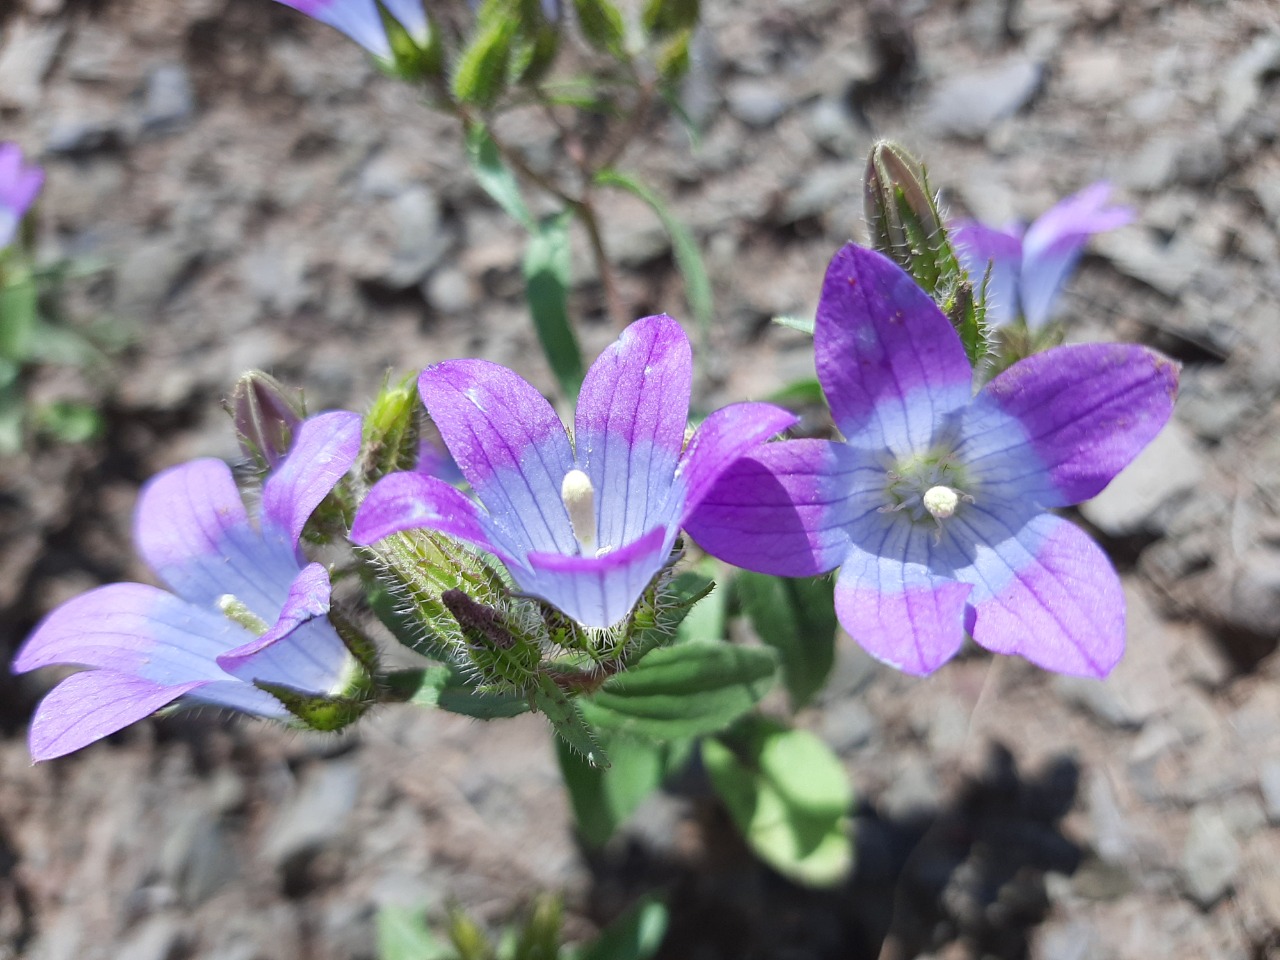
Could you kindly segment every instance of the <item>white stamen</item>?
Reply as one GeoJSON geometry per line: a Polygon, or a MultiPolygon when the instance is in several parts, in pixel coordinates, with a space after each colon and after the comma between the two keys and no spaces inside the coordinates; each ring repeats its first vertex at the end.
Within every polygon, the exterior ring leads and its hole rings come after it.
{"type": "Polygon", "coordinates": [[[929,488],[923,495],[923,506],[934,518],[940,521],[953,516],[962,497],[959,493],[949,487],[940,485],[929,488]]]}
{"type": "Polygon", "coordinates": [[[568,513],[574,535],[584,553],[588,551],[594,551],[596,536],[596,521],[594,505],[594,490],[589,477],[582,471],[575,468],[569,471],[562,481],[561,496],[568,513]]]}

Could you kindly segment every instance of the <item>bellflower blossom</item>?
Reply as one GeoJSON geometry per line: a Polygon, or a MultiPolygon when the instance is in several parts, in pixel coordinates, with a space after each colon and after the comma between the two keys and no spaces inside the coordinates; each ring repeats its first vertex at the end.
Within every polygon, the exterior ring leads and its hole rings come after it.
{"type": "Polygon", "coordinates": [[[767,404],[742,403],[714,412],[684,446],[692,378],[691,349],[677,321],[662,314],[633,322],[588,370],[578,401],[572,442],[552,407],[537,390],[509,369],[483,360],[457,359],[430,366],[419,377],[420,396],[479,503],[440,479],[421,472],[393,473],[375,485],[357,513],[351,539],[364,545],[413,527],[434,529],[480,548],[502,560],[521,589],[546,600],[588,627],[609,627],[624,618],[669,556],[682,522],[731,461],[796,421],[790,413],[767,404]]]}
{"type": "Polygon", "coordinates": [[[44,179],[44,171],[38,166],[23,163],[22,152],[15,143],[0,143],[0,250],[9,245],[16,237],[19,224],[42,187],[44,179]]]}
{"type": "Polygon", "coordinates": [[[326,0],[276,0],[345,34],[377,57],[392,60],[394,56],[379,6],[385,9],[406,31],[416,43],[425,46],[430,36],[430,26],[421,0],[326,0]]]}
{"type": "Polygon", "coordinates": [[[1107,206],[1111,187],[1101,181],[1058,203],[1026,228],[1016,223],[1001,231],[973,221],[963,221],[953,226],[953,239],[962,262],[976,285],[991,267],[987,290],[987,320],[996,327],[1012,322],[1020,311],[1030,328],[1036,329],[1048,321],[1060,289],[1078,261],[1090,236],[1126,225],[1134,219],[1134,212],[1128,207],[1107,206]]]}
{"type": "Polygon", "coordinates": [[[1095,496],[1157,434],[1171,414],[1177,381],[1177,365],[1152,350],[1135,345],[1091,344],[1059,347],[1022,360],[972,394],[973,372],[954,327],[908,274],[879,254],[849,244],[834,257],[826,276],[815,324],[816,370],[844,442],[807,439],[765,444],[727,469],[685,526],[691,536],[709,552],[739,566],[775,575],[808,576],[839,568],[835,608],[842,626],[874,656],[912,674],[928,674],[959,651],[967,630],[977,643],[995,652],[1021,655],[1047,670],[1102,677],[1119,661],[1124,645],[1124,604],[1119,581],[1103,552],[1077,526],[1047,511],[1095,496]]]}
{"type": "Polygon", "coordinates": [[[332,411],[301,423],[292,450],[263,486],[260,526],[251,524],[229,468],[221,460],[196,460],[162,472],[143,486],[135,513],[134,539],[142,556],[173,592],[133,582],[101,586],[56,608],[37,627],[13,659],[15,673],[61,663],[92,668],[64,679],[40,703],[30,724],[30,747],[34,760],[51,759],[77,750],[179,700],[227,707],[267,717],[286,718],[282,703],[252,684],[257,679],[315,694],[334,693],[348,680],[354,661],[327,619],[331,584],[323,566],[301,561],[297,543],[307,519],[354,462],[360,445],[360,416],[332,411]]]}

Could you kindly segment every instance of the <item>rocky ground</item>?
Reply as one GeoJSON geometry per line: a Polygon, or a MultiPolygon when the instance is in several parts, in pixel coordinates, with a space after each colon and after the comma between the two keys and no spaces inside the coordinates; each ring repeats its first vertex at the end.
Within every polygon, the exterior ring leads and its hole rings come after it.
{"type": "MultiPolygon", "coordinates": [[[[1139,214],[1136,224],[1099,239],[1065,301],[1072,338],[1147,341],[1185,363],[1176,423],[1084,514],[1124,572],[1130,607],[1130,652],[1106,683],[1051,678],[1017,662],[970,656],[921,681],[876,666],[847,643],[821,708],[802,717],[845,757],[858,789],[858,873],[842,891],[800,891],[750,861],[695,775],[653,800],[601,855],[575,848],[546,730],[535,717],[490,727],[443,715],[387,710],[342,738],[315,737],[204,715],[144,725],[69,759],[32,768],[23,741],[24,718],[50,678],[4,679],[0,714],[0,956],[53,960],[350,960],[372,956],[372,913],[379,903],[464,904],[492,922],[506,918],[537,889],[564,889],[574,932],[585,935],[646,888],[669,890],[674,922],[667,958],[844,958],[883,957],[1258,960],[1280,956],[1280,321],[1280,16],[1269,0],[865,0],[709,0],[688,106],[706,130],[696,149],[673,120],[657,121],[623,161],[677,200],[705,249],[718,295],[703,401],[760,397],[810,368],[808,343],[767,319],[812,310],[826,259],[860,227],[861,164],[875,136],[896,136],[923,157],[954,208],[993,222],[1032,216],[1092,180],[1108,177],[1139,214]]],[[[145,575],[126,548],[136,485],[159,468],[199,455],[237,455],[220,401],[241,369],[258,365],[306,388],[314,408],[361,404],[385,375],[456,355],[485,355],[550,386],[520,305],[521,236],[468,177],[454,128],[371,68],[354,45],[266,0],[12,0],[0,3],[0,139],[17,139],[49,169],[38,218],[42,256],[92,258],[102,269],[67,289],[70,322],[109,324],[130,346],[89,371],[45,370],[32,386],[34,398],[89,398],[105,412],[104,438],[77,448],[48,444],[0,463],[0,638],[9,650],[53,604],[98,582],[145,575]]],[[[685,311],[667,240],[647,209],[622,196],[606,205],[606,245],[626,268],[622,292],[633,314],[685,311]]],[[[614,337],[584,255],[576,301],[592,353],[614,337]]],[[[515,118],[509,133],[550,165],[555,137],[515,118]]]]}

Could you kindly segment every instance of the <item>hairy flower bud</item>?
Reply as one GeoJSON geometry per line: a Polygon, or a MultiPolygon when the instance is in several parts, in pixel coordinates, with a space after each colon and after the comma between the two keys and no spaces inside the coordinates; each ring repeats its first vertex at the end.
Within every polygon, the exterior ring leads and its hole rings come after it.
{"type": "Polygon", "coordinates": [[[264,469],[274,469],[287,454],[297,426],[305,418],[305,407],[300,393],[291,393],[273,377],[259,370],[252,370],[242,376],[235,386],[229,405],[242,451],[264,469]]]}

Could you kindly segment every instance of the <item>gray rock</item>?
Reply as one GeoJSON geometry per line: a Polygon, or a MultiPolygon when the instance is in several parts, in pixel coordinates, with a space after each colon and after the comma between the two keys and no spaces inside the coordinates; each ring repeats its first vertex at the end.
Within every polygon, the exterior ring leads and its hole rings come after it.
{"type": "Polygon", "coordinates": [[[1131,831],[1117,802],[1107,775],[1101,771],[1096,771],[1090,775],[1087,787],[1087,797],[1090,825],[1092,829],[1094,848],[1103,861],[1111,864],[1126,863],[1131,859],[1133,848],[1131,831]]]}
{"type": "Polygon", "coordinates": [[[186,906],[196,906],[208,899],[238,873],[238,859],[226,831],[209,811],[201,807],[189,809],[166,839],[161,853],[162,875],[186,906]]]}
{"type": "Polygon", "coordinates": [[[1280,70],[1280,32],[1274,31],[1258,36],[1248,49],[1236,57],[1228,66],[1222,75],[1217,100],[1217,121],[1226,130],[1232,130],[1251,112],[1261,98],[1266,77],[1280,70]]]}
{"type": "Polygon", "coordinates": [[[3,35],[5,42],[0,51],[0,106],[31,110],[39,103],[42,93],[42,83],[55,58],[67,28],[64,23],[37,24],[21,18],[11,21],[3,35]]]}
{"type": "Polygon", "coordinates": [[[1260,762],[1259,767],[1259,785],[1263,799],[1264,809],[1268,822],[1274,825],[1280,825],[1280,759],[1271,758],[1260,762]]]}
{"type": "Polygon", "coordinates": [[[145,320],[163,305],[174,290],[179,279],[192,263],[194,257],[169,235],[163,235],[131,245],[128,253],[117,269],[115,276],[115,311],[130,321],[145,320]]]}
{"type": "Polygon", "coordinates": [[[1142,717],[1115,686],[1107,681],[1081,677],[1059,675],[1053,679],[1054,689],[1065,701],[1087,712],[1106,726],[1124,730],[1135,730],[1141,728],[1143,721],[1142,717]]]}
{"type": "Polygon", "coordinates": [[[1221,813],[1209,807],[1201,806],[1192,811],[1190,826],[1182,854],[1180,871],[1185,891],[1201,908],[1209,908],[1231,889],[1240,865],[1240,850],[1229,826],[1221,813]]]}
{"type": "Polygon", "coordinates": [[[1047,925],[1041,932],[1039,940],[1039,949],[1036,954],[1042,960],[1098,960],[1103,955],[1104,941],[1100,933],[1092,924],[1080,919],[1074,919],[1065,923],[1047,925]]]}
{"type": "Polygon", "coordinates": [[[161,915],[149,919],[119,946],[118,956],[127,957],[131,960],[175,960],[184,946],[184,939],[182,930],[175,918],[165,915],[161,915]]]}
{"type": "Polygon", "coordinates": [[[1147,528],[1157,510],[1171,499],[1196,487],[1204,475],[1204,459],[1195,442],[1177,421],[1169,423],[1129,466],[1096,497],[1081,506],[1081,513],[1093,524],[1110,536],[1125,536],[1147,528]]]}
{"type": "Polygon", "coordinates": [[[879,805],[890,819],[901,820],[930,816],[938,811],[941,800],[941,790],[931,766],[924,758],[910,757],[903,762],[890,786],[881,797],[879,805]]]}
{"type": "Polygon", "coordinates": [[[789,106],[787,92],[781,84],[772,81],[753,79],[740,79],[730,84],[725,94],[729,111],[734,117],[750,127],[761,128],[769,127],[787,112],[789,106]]]}
{"type": "Polygon", "coordinates": [[[305,855],[325,845],[341,835],[347,818],[354,807],[360,789],[361,777],[359,768],[354,762],[334,761],[314,767],[304,781],[299,791],[285,809],[281,811],[266,835],[265,856],[281,868],[296,857],[305,855]]]}
{"type": "Polygon", "coordinates": [[[874,715],[859,700],[846,698],[825,704],[820,715],[820,733],[822,738],[838,754],[847,754],[870,742],[878,733],[879,724],[874,715]]]}
{"type": "Polygon", "coordinates": [[[1139,227],[1129,227],[1096,236],[1093,241],[1094,249],[1109,260],[1118,271],[1148,286],[1157,292],[1171,299],[1177,299],[1205,265],[1204,252],[1198,252],[1188,244],[1176,240],[1168,245],[1160,243],[1147,231],[1139,227]]]}
{"type": "Polygon", "coordinates": [[[813,141],[826,150],[847,161],[862,154],[865,139],[854,118],[845,105],[843,99],[835,96],[823,96],[815,102],[806,117],[806,128],[813,141]]]}
{"type": "Polygon", "coordinates": [[[186,124],[195,115],[196,103],[192,82],[185,66],[175,63],[158,66],[149,73],[146,81],[141,115],[143,131],[155,134],[174,132],[186,124]]]}
{"type": "Polygon", "coordinates": [[[963,138],[980,139],[1000,120],[1015,113],[1034,97],[1042,82],[1043,68],[1040,63],[1024,58],[1015,58],[994,69],[955,76],[945,79],[926,104],[924,122],[936,135],[950,135],[963,138]]]}
{"type": "Polygon", "coordinates": [[[781,224],[791,224],[808,218],[820,216],[836,208],[851,196],[861,197],[861,169],[853,164],[845,162],[835,165],[825,166],[809,171],[789,193],[783,206],[780,220],[781,224]]]}
{"type": "Polygon", "coordinates": [[[1207,600],[1213,604],[1213,613],[1217,619],[1261,636],[1274,636],[1280,629],[1280,551],[1267,548],[1257,548],[1247,552],[1233,563],[1232,569],[1223,573],[1229,584],[1229,589],[1215,591],[1207,600]]]}
{"type": "Polygon", "coordinates": [[[477,294],[475,286],[465,272],[455,266],[443,266],[432,273],[423,286],[423,292],[426,300],[433,309],[444,314],[462,313],[472,308],[477,302],[477,294]]]}

